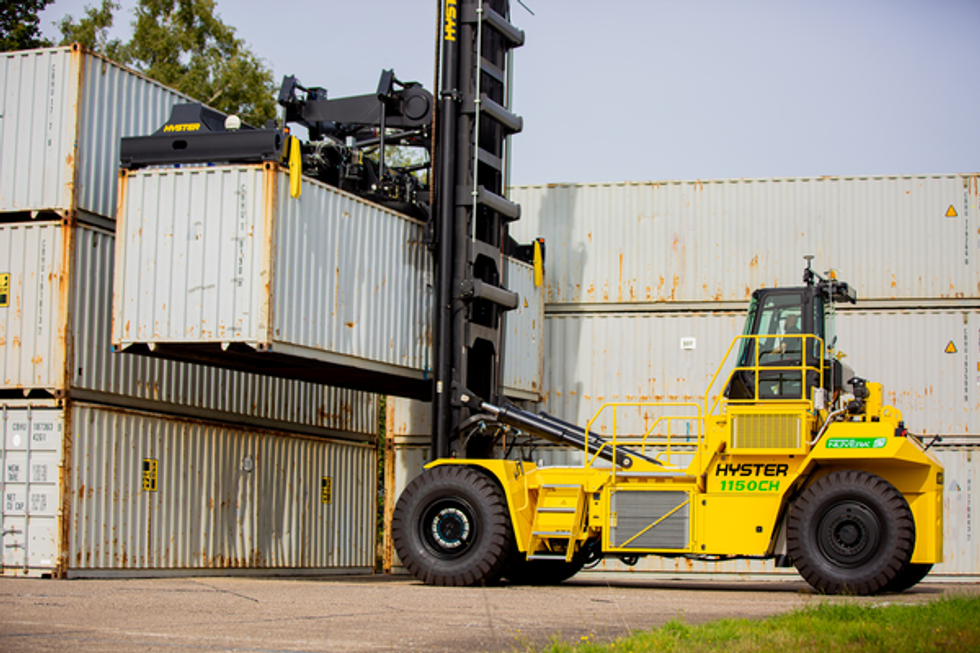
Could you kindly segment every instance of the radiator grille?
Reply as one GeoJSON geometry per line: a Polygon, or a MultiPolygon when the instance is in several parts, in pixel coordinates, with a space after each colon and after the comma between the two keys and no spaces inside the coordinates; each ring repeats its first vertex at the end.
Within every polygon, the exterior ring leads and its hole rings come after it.
{"type": "Polygon", "coordinates": [[[688,493],[677,491],[618,491],[611,496],[611,507],[616,516],[616,524],[611,530],[611,542],[614,547],[632,549],[683,549],[688,547],[689,521],[689,505],[685,505],[655,526],[631,541],[636,535],[669,513],[688,501],[688,493]]]}
{"type": "Polygon", "coordinates": [[[799,414],[767,414],[765,415],[739,415],[733,418],[733,449],[801,449],[801,422],[799,414]]]}

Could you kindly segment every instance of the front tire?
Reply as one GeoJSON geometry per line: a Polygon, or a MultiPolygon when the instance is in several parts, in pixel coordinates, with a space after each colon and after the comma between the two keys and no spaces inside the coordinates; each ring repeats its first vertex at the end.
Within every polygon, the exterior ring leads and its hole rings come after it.
{"type": "Polygon", "coordinates": [[[427,470],[409,484],[399,499],[394,512],[392,523],[393,542],[400,559],[414,576],[427,584],[443,586],[468,586],[488,584],[498,581],[511,555],[514,537],[505,495],[499,485],[488,475],[473,468],[457,465],[444,465],[427,470]]]}
{"type": "Polygon", "coordinates": [[[910,563],[915,539],[914,522],[910,508],[901,493],[884,479],[863,471],[850,470],[831,474],[814,483],[797,499],[790,510],[787,528],[788,550],[800,574],[817,590],[829,594],[851,593],[861,595],[873,594],[887,589],[910,563]]]}
{"type": "Polygon", "coordinates": [[[926,563],[913,563],[909,562],[886,586],[882,588],[881,592],[901,592],[911,588],[923,580],[928,573],[932,570],[934,564],[926,563]]]}

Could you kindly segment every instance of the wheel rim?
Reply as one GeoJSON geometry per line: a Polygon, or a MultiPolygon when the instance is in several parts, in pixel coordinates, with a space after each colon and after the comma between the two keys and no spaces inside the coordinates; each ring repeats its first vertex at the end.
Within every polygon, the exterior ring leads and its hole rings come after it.
{"type": "Polygon", "coordinates": [[[444,559],[461,557],[473,546],[476,534],[476,522],[473,509],[468,503],[458,498],[449,498],[434,502],[423,512],[420,532],[423,533],[423,543],[435,555],[444,559]]]}
{"type": "Polygon", "coordinates": [[[881,523],[876,513],[864,504],[856,501],[845,501],[832,506],[822,515],[817,526],[817,541],[822,554],[839,566],[847,568],[859,567],[875,556],[878,550],[881,537],[881,523]]]}

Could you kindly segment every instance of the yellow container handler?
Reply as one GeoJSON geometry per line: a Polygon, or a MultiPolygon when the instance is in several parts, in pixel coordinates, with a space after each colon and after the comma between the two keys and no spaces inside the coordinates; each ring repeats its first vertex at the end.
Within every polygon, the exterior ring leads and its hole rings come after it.
{"type": "Polygon", "coordinates": [[[732,344],[705,394],[705,403],[607,403],[584,428],[512,406],[496,406],[464,391],[461,398],[473,412],[458,437],[514,438],[529,435],[581,448],[584,463],[573,467],[541,467],[520,459],[436,459],[405,489],[396,506],[391,528],[397,553],[410,572],[426,583],[438,585],[476,585],[505,579],[519,583],[558,583],[585,567],[611,555],[633,565],[641,556],[654,555],[702,560],[774,559],[777,566],[794,566],[818,592],[864,594],[905,590],[919,582],[942,557],[943,468],[927,445],[905,430],[900,410],[883,404],[883,386],[852,376],[835,354],[834,303],[857,301],[848,284],[818,275],[807,266],[802,287],[761,289],[753,293],[744,331],[732,344]]]}

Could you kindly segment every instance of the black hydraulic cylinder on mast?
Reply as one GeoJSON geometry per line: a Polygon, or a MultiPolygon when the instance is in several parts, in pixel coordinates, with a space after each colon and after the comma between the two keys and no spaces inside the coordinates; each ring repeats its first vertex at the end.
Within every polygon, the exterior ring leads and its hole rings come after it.
{"type": "Polygon", "coordinates": [[[455,188],[456,131],[459,93],[457,89],[458,46],[458,17],[455,2],[446,1],[442,10],[441,57],[441,75],[437,115],[439,131],[436,140],[435,160],[438,171],[436,175],[437,199],[434,213],[437,249],[436,256],[436,291],[434,347],[435,353],[435,373],[433,399],[433,428],[432,459],[449,455],[452,409],[452,320],[453,304],[452,279],[455,188]]]}

